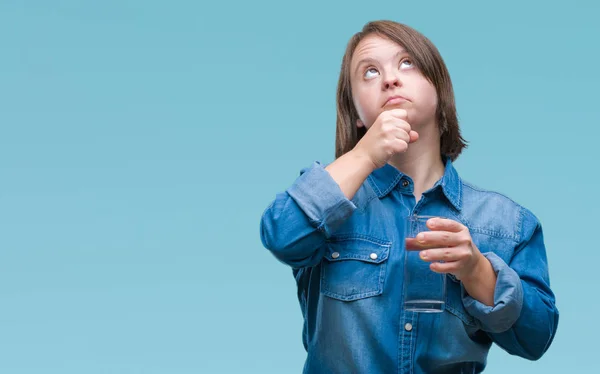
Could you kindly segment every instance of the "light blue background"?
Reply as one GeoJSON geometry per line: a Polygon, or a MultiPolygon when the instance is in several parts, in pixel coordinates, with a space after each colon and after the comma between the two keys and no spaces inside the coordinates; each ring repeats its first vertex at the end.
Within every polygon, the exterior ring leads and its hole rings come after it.
{"type": "Polygon", "coordinates": [[[597,103],[600,83],[598,7],[594,2],[506,1],[485,5],[478,1],[338,1],[247,1],[224,2],[115,0],[95,1],[1,1],[0,10],[0,373],[300,373],[304,358],[301,337],[301,321],[292,274],[261,246],[258,227],[263,208],[313,160],[332,161],[335,131],[335,91],[342,54],[349,38],[369,20],[385,18],[407,23],[427,35],[441,50],[453,78],[462,130],[470,145],[456,164],[462,176],[473,183],[505,193],[537,214],[544,226],[553,287],[562,316],[554,345],[539,362],[529,362],[493,348],[489,357],[488,373],[589,373],[597,370],[600,301],[598,285],[598,142],[600,119],[597,103]]]}

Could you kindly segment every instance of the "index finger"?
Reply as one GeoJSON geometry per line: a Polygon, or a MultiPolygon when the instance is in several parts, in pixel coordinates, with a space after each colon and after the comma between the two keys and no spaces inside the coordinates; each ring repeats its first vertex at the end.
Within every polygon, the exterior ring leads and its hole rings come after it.
{"type": "Polygon", "coordinates": [[[432,218],[427,221],[427,227],[432,230],[438,231],[438,230],[442,231],[457,232],[463,231],[466,227],[461,223],[452,219],[436,217],[437,218],[432,218]]]}
{"type": "Polygon", "coordinates": [[[388,112],[394,117],[404,120],[407,120],[408,114],[407,110],[403,109],[390,109],[388,112]]]}

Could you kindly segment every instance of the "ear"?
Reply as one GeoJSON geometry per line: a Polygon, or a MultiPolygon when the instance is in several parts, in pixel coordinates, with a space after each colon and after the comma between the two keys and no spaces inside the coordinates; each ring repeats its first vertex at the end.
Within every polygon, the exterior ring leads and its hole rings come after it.
{"type": "Polygon", "coordinates": [[[363,122],[359,119],[357,119],[356,124],[357,127],[360,128],[365,126],[363,122]]]}

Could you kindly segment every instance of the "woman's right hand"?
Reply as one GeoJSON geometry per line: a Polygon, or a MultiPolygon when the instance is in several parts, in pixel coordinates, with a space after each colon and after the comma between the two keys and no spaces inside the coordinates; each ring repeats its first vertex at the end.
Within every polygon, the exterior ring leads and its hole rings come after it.
{"type": "Polygon", "coordinates": [[[375,169],[383,167],[394,154],[405,152],[408,148],[409,144],[415,142],[418,138],[417,132],[411,130],[411,125],[407,122],[408,116],[407,111],[403,109],[392,109],[381,113],[357,144],[352,150],[366,157],[372,162],[375,169]]]}

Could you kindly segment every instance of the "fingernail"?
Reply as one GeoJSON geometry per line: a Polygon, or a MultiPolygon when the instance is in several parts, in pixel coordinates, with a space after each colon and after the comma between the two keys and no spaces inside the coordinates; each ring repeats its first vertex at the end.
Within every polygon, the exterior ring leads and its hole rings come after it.
{"type": "Polygon", "coordinates": [[[419,233],[416,237],[416,238],[418,242],[423,243],[425,240],[425,235],[423,233],[419,233]]]}
{"type": "Polygon", "coordinates": [[[421,251],[420,254],[422,256],[420,257],[424,259],[427,258],[427,252],[425,251],[421,251]]]}

